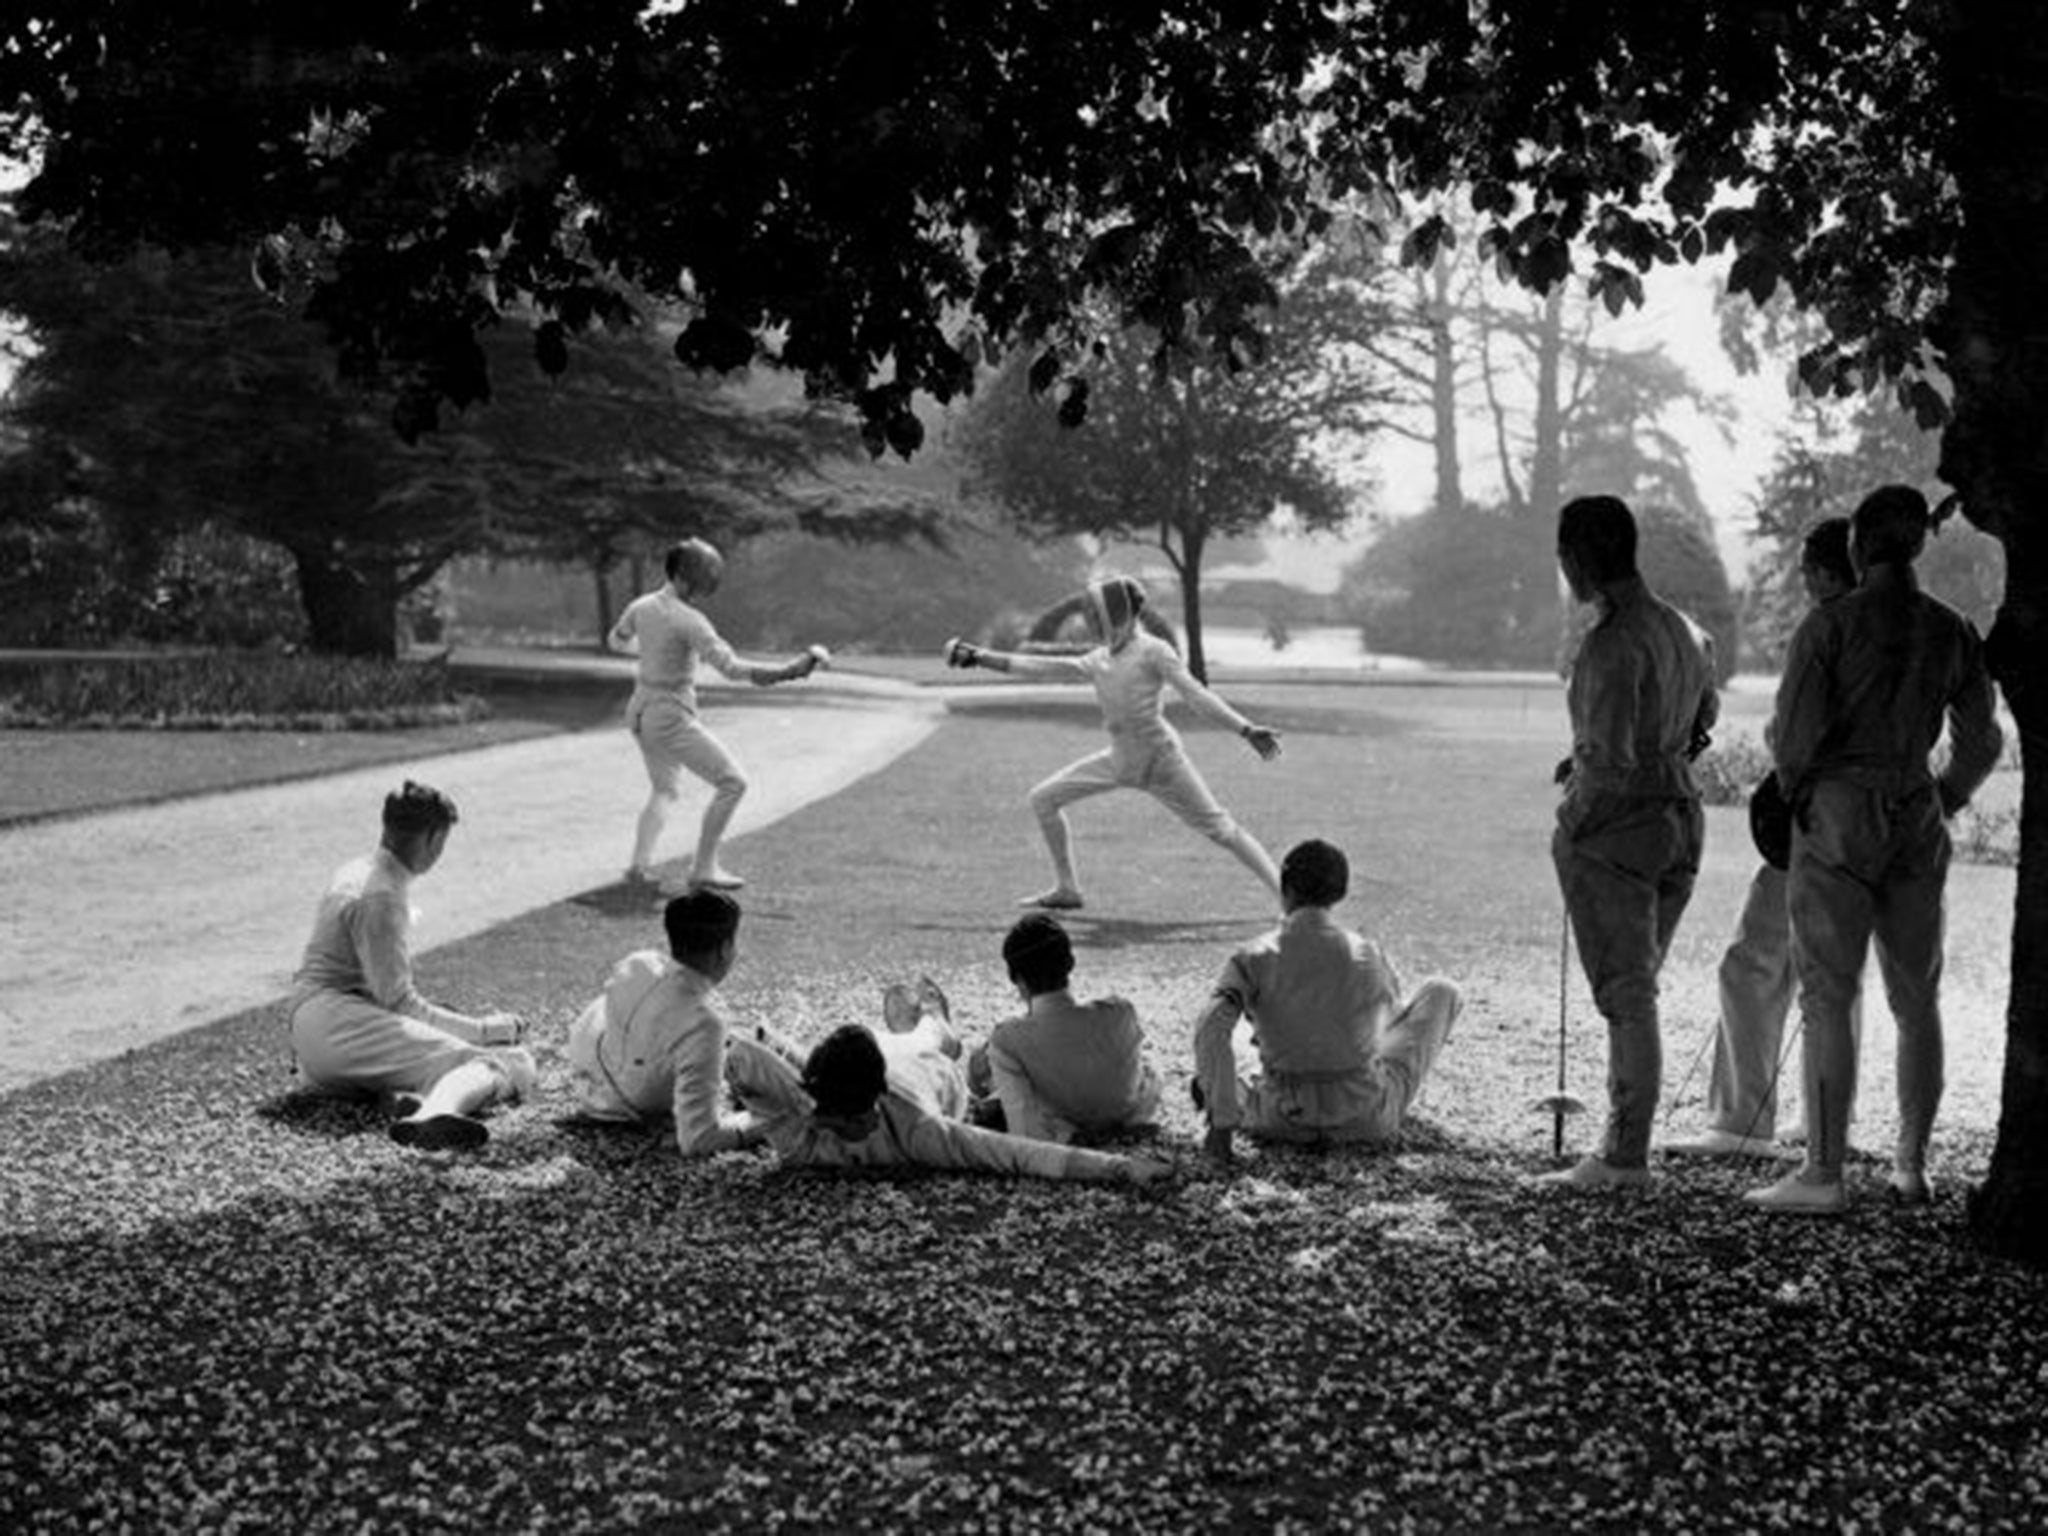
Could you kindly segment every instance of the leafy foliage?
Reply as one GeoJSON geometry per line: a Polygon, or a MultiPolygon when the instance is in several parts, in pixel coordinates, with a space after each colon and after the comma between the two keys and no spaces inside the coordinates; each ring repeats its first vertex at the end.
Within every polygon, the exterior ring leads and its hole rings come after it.
{"type": "Polygon", "coordinates": [[[1256,367],[1179,361],[1151,333],[1128,330],[1105,337],[1063,386],[1056,410],[1038,399],[1054,386],[1044,359],[1011,365],[970,409],[959,428],[960,448],[976,472],[973,485],[1042,536],[1152,542],[1163,553],[1178,579],[1191,669],[1205,676],[1201,615],[1202,565],[1212,541],[1254,533],[1284,512],[1305,532],[1338,528],[1353,514],[1353,497],[1330,464],[1331,444],[1354,448],[1375,429],[1387,394],[1361,342],[1382,322],[1374,256],[1364,250],[1311,262],[1279,298],[1271,336],[1256,367]]]}
{"type": "Polygon", "coordinates": [[[817,474],[822,459],[859,450],[846,417],[676,374],[656,326],[546,335],[564,374],[507,365],[535,334],[527,325],[492,331],[482,345],[499,362],[500,389],[413,446],[394,439],[363,389],[337,380],[318,330],[250,287],[242,260],[212,249],[175,257],[153,252],[104,269],[85,266],[46,233],[26,231],[0,256],[0,304],[26,321],[35,342],[7,409],[26,446],[0,469],[17,491],[4,529],[33,559],[34,578],[51,606],[42,629],[76,641],[112,632],[190,640],[267,638],[252,627],[286,618],[273,598],[242,607],[238,626],[222,602],[180,601],[276,581],[275,560],[256,555],[238,580],[230,552],[253,541],[285,554],[295,570],[307,637],[318,650],[389,654],[397,647],[399,608],[458,553],[501,548],[608,569],[627,552],[695,532],[728,544],[774,525],[873,539],[936,538],[944,511],[922,498],[838,498],[817,474]],[[95,597],[94,558],[108,565],[116,591],[95,597]]]}
{"type": "MultiPolygon", "coordinates": [[[[1928,486],[1935,476],[1938,439],[1920,429],[1902,409],[1876,400],[1859,404],[1840,425],[1829,424],[1817,444],[1791,443],[1781,449],[1760,492],[1753,538],[1762,546],[1748,599],[1747,629],[1760,665],[1775,669],[1808,602],[1798,575],[1800,541],[1819,517],[1848,515],[1864,494],[1885,482],[1928,486]]],[[[1951,517],[1934,532],[1915,568],[1924,589],[1957,608],[1983,632],[1988,632],[2004,588],[2004,548],[1989,536],[1951,517]]]]}
{"type": "MultiPolygon", "coordinates": [[[[234,646],[298,641],[305,622],[293,592],[290,561],[274,548],[231,533],[199,530],[151,541],[148,549],[116,543],[105,521],[74,500],[41,505],[15,501],[11,514],[0,514],[0,644],[35,647],[171,642],[234,646]]],[[[5,466],[0,466],[0,488],[11,482],[5,466]]]]}
{"type": "Polygon", "coordinates": [[[1637,508],[1639,528],[1638,564],[1648,586],[1699,623],[1713,640],[1716,675],[1724,683],[1739,665],[1741,635],[1736,601],[1709,522],[1702,510],[1684,511],[1670,506],[1651,504],[1637,508]]]}
{"type": "Polygon", "coordinates": [[[1553,659],[1558,641],[1554,539],[1532,521],[1499,512],[1462,507],[1454,512],[1433,511],[1392,523],[1345,573],[1338,600],[1361,627],[1366,645],[1376,651],[1470,666],[1545,666],[1553,659]],[[1544,600],[1531,602],[1522,589],[1535,569],[1550,573],[1544,600]],[[1532,611],[1543,613],[1550,621],[1534,631],[1520,626],[1518,615],[1532,611]]]}
{"type": "MultiPolygon", "coordinates": [[[[1345,573],[1337,598],[1373,650],[1468,666],[1552,667],[1566,641],[1565,604],[1557,573],[1553,524],[1501,511],[1465,508],[1454,514],[1432,511],[1392,523],[1345,573]]],[[[1739,637],[1733,594],[1705,518],[1653,504],[1637,508],[1640,568],[1652,588],[1694,617],[1715,638],[1717,663],[1724,677],[1732,669],[1739,637]]]]}

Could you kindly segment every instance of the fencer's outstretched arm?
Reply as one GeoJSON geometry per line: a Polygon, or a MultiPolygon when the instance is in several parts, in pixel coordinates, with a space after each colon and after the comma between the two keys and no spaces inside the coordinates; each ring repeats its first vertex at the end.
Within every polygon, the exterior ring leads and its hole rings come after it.
{"type": "Polygon", "coordinates": [[[787,663],[774,663],[752,660],[738,656],[721,638],[715,646],[704,651],[704,659],[725,677],[763,687],[805,679],[818,669],[831,666],[830,652],[822,645],[813,645],[787,663]]]}
{"type": "Polygon", "coordinates": [[[950,667],[965,669],[978,667],[1043,680],[1086,681],[1089,675],[1077,657],[996,651],[956,638],[948,641],[944,648],[944,658],[950,667]]]}
{"type": "Polygon", "coordinates": [[[1204,717],[1242,737],[1263,760],[1273,760],[1281,751],[1279,732],[1252,722],[1194,676],[1178,653],[1169,650],[1161,663],[1166,679],[1182,697],[1204,717]]]}

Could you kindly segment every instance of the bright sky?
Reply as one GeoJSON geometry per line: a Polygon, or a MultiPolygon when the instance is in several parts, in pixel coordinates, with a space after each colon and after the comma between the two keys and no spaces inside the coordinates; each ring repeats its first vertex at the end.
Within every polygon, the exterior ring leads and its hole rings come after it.
{"type": "MultiPolygon", "coordinates": [[[[1645,276],[1645,307],[1601,326],[1597,338],[1606,345],[1641,349],[1658,343],[1688,372],[1701,396],[1726,395],[1736,407],[1736,424],[1732,441],[1700,412],[1686,410],[1665,423],[1687,448],[1695,481],[1718,529],[1720,550],[1732,580],[1742,581],[1750,556],[1746,533],[1753,518],[1755,496],[1792,415],[1785,374],[1769,369],[1757,376],[1741,377],[1719,344],[1714,305],[1724,266],[1704,263],[1697,267],[1658,268],[1645,276]]],[[[1343,568],[1371,539],[1363,526],[1344,536],[1268,538],[1268,562],[1255,573],[1319,591],[1333,591],[1343,568]]],[[[1368,456],[1379,477],[1374,509],[1388,516],[1405,516],[1425,510],[1433,494],[1433,467],[1428,447],[1387,437],[1368,456]]],[[[1498,486],[1491,445],[1469,431],[1464,446],[1469,494],[1488,495],[1498,486]]],[[[1247,568],[1231,568],[1227,575],[1254,574],[1247,568]]]]}

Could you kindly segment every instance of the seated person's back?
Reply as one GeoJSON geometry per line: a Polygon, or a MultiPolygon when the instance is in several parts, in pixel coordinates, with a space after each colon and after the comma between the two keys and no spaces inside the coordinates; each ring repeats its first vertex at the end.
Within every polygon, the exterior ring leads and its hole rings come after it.
{"type": "Polygon", "coordinates": [[[1348,893],[1349,863],[1333,845],[1312,838],[1290,850],[1281,866],[1284,918],[1281,927],[1238,952],[1227,964],[1195,1032],[1196,1098],[1208,1121],[1207,1152],[1222,1160],[1232,1156],[1232,1133],[1239,1128],[1256,1138],[1307,1144],[1386,1141],[1395,1135],[1463,1004],[1456,986],[1433,977],[1403,1001],[1398,977],[1378,945],[1339,924],[1329,910],[1348,893]]]}
{"type": "Polygon", "coordinates": [[[572,1023],[568,1044],[574,1087],[582,1112],[594,1118],[644,1122],[671,1120],[679,1148],[684,1156],[700,1156],[760,1144],[762,1133],[749,1117],[724,1110],[727,1029],[716,992],[736,960],[740,910],[736,900],[718,890],[699,887],[669,901],[663,911],[668,954],[652,949],[634,952],[616,965],[601,995],[572,1023]]]}
{"type": "Polygon", "coordinates": [[[969,1072],[978,1079],[985,1067],[988,1089],[1001,1101],[1006,1129],[1016,1134],[1065,1143],[1078,1131],[1105,1132],[1146,1124],[1158,1112],[1159,1078],[1146,1059],[1145,1037],[1134,1007],[1122,997],[1110,996],[1082,1003],[1069,990],[1074,957],[1070,938],[1056,917],[1036,912],[1019,920],[1004,940],[1003,955],[1011,979],[1028,1006],[1025,1014],[999,1023],[969,1072]]]}

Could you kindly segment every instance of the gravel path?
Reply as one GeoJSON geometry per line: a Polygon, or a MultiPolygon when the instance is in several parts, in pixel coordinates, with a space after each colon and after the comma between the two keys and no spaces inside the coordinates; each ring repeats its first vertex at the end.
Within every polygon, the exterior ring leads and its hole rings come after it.
{"type": "MultiPolygon", "coordinates": [[[[277,998],[287,989],[321,888],[335,865],[374,846],[382,796],[406,776],[433,783],[455,797],[463,816],[443,863],[419,885],[416,947],[422,952],[616,879],[625,863],[646,783],[637,753],[621,730],[599,730],[0,831],[0,1093],[277,998]]],[[[891,680],[837,674],[725,710],[707,689],[707,716],[753,777],[732,829],[740,838],[881,768],[933,731],[944,706],[934,692],[891,680]]],[[[662,843],[664,858],[687,855],[705,792],[692,787],[662,843]]],[[[744,874],[747,848],[740,841],[729,861],[744,874]]]]}

